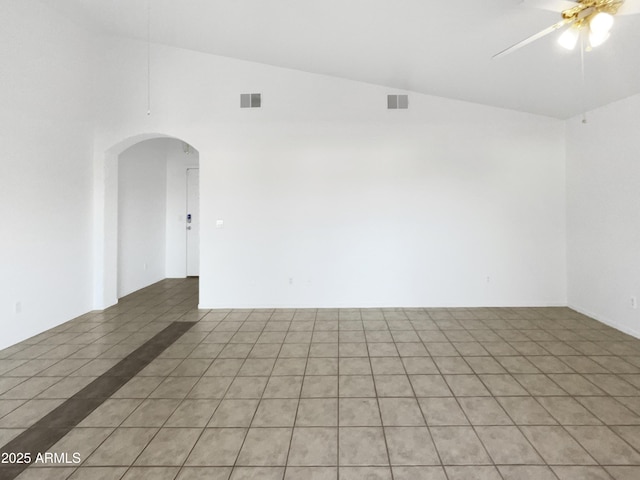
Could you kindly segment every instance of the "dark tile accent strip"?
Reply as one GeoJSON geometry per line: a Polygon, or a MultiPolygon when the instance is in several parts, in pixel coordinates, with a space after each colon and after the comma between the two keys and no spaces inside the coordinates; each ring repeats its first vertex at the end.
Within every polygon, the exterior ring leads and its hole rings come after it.
{"type": "MultiPolygon", "coordinates": [[[[193,326],[196,322],[174,322],[123,359],[109,370],[78,392],[0,449],[0,454],[11,453],[29,453],[33,462],[38,453],[44,453],[56,443],[112,395],[193,326]]],[[[0,464],[0,480],[13,480],[28,467],[28,463],[21,464],[0,464]]]]}

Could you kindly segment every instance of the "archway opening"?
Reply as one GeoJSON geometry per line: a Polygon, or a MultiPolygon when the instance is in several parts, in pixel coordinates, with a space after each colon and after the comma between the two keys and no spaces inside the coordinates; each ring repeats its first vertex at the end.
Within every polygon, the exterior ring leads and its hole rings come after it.
{"type": "Polygon", "coordinates": [[[173,138],[157,138],[142,141],[129,147],[118,156],[118,230],[117,297],[122,297],[166,278],[199,277],[199,152],[187,143],[173,138]]]}
{"type": "Polygon", "coordinates": [[[192,281],[199,282],[199,151],[188,142],[168,135],[150,133],[129,137],[106,150],[103,156],[96,156],[95,199],[95,271],[94,304],[96,309],[104,309],[117,303],[119,298],[163,279],[195,277],[192,281]]]}

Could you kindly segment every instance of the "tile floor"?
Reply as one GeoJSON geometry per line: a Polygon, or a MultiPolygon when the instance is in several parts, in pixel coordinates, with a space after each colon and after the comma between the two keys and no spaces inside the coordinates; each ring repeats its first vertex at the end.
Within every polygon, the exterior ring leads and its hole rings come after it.
{"type": "Polygon", "coordinates": [[[4,445],[175,321],[198,322],[52,447],[51,453],[80,453],[80,465],[31,465],[18,478],[23,479],[294,480],[389,480],[507,480],[640,479],[640,341],[566,308],[217,310],[197,310],[197,279],[166,280],[128,296],[104,312],[92,312],[0,352],[0,445],[4,445]]]}

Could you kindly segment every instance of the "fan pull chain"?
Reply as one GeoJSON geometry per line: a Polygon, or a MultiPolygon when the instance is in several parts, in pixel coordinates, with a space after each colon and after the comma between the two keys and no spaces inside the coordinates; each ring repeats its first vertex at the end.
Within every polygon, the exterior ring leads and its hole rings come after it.
{"type": "Polygon", "coordinates": [[[151,116],[151,89],[150,91],[151,83],[151,63],[150,58],[151,48],[150,39],[151,21],[150,17],[151,7],[151,0],[147,0],[147,116],[151,116]]]}
{"type": "Polygon", "coordinates": [[[587,120],[586,107],[586,89],[585,66],[585,58],[584,60],[585,48],[584,33],[580,34],[581,44],[580,52],[581,58],[581,68],[582,90],[582,106],[583,114],[582,123],[585,124],[589,121],[587,120]]]}

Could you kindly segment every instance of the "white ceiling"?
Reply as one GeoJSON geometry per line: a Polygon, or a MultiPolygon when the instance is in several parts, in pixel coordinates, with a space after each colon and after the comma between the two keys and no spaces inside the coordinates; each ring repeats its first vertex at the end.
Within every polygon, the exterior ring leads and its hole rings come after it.
{"type": "MultiPolygon", "coordinates": [[[[559,20],[559,13],[523,6],[519,0],[151,0],[151,41],[213,54],[367,82],[386,86],[561,118],[567,118],[581,113],[584,105],[590,109],[640,92],[640,15],[617,17],[609,42],[586,55],[586,90],[582,87],[579,50],[568,52],[556,44],[557,32],[501,59],[491,60],[492,55],[559,20]]],[[[109,34],[133,38],[146,38],[147,0],[45,0],[47,4],[76,21],[109,34]]]]}

